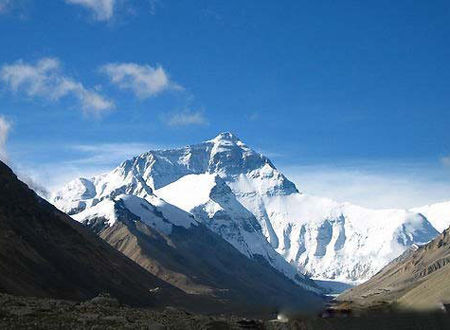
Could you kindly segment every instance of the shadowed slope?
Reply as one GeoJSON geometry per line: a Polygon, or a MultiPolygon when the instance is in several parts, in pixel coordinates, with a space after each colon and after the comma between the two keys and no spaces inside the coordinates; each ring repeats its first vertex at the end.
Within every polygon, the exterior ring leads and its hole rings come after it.
{"type": "Polygon", "coordinates": [[[265,311],[274,311],[283,307],[297,308],[303,310],[317,310],[323,305],[323,299],[318,295],[308,290],[314,289],[314,283],[309,280],[311,287],[301,287],[270,266],[262,257],[247,258],[229,243],[202,224],[188,227],[173,226],[170,235],[147,224],[145,219],[158,217],[146,200],[140,199],[141,210],[133,208],[133,212],[140,213],[140,218],[127,209],[123,200],[118,197],[115,201],[115,212],[116,222],[111,226],[99,227],[102,219],[91,219],[87,222],[103,239],[153,274],[188,293],[206,296],[225,302],[224,311],[246,310],[250,312],[265,311]]]}
{"type": "Polygon", "coordinates": [[[189,301],[188,296],[178,289],[157,278],[111,247],[81,225],[39,197],[23,183],[19,181],[15,175],[4,163],[0,162],[0,291],[25,296],[52,297],[77,300],[90,298],[102,292],[108,292],[122,301],[134,305],[156,306],[169,303],[175,304],[185,300],[189,301]],[[148,291],[156,287],[161,288],[161,294],[153,294],[148,291]]]}

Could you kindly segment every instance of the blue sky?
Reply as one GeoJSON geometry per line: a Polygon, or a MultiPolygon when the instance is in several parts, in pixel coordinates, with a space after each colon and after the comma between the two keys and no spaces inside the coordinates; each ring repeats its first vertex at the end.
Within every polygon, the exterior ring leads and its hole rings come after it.
{"type": "Polygon", "coordinates": [[[450,86],[450,3],[446,1],[265,1],[83,0],[0,0],[0,112],[3,122],[0,126],[0,152],[18,171],[51,188],[75,176],[92,174],[109,169],[125,158],[150,148],[186,145],[211,138],[221,131],[233,131],[251,146],[265,153],[306,191],[376,207],[406,207],[450,199],[450,86]]]}

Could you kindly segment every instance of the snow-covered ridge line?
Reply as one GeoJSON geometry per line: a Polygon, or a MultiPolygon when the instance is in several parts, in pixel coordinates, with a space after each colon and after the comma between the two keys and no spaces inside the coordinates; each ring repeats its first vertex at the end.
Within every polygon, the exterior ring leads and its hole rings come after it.
{"type": "Polygon", "coordinates": [[[149,151],[124,162],[110,173],[90,179],[80,179],[69,184],[55,195],[53,201],[57,207],[78,217],[104,199],[113,198],[123,194],[133,195],[146,199],[152,204],[152,199],[164,200],[180,209],[193,214],[196,220],[205,224],[247,256],[260,255],[276,268],[292,278],[299,276],[297,272],[306,273],[316,278],[337,280],[345,282],[360,282],[368,279],[386,264],[413,244],[423,244],[437,235],[437,231],[421,213],[404,210],[372,210],[345,203],[338,203],[328,199],[301,194],[293,183],[280,172],[267,157],[254,151],[233,134],[227,132],[202,143],[175,149],[149,151]]]}

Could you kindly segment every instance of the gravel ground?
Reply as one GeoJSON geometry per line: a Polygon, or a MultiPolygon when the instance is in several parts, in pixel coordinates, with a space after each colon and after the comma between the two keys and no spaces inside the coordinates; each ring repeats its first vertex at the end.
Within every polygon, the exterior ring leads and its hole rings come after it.
{"type": "Polygon", "coordinates": [[[262,329],[262,321],[253,321],[231,317],[209,316],[194,314],[168,307],[163,310],[159,311],[121,306],[117,300],[106,295],[99,296],[86,302],[78,303],[69,301],[49,299],[26,298],[0,294],[0,329],[150,329],[154,330],[167,329],[262,329]]]}
{"type": "Polygon", "coordinates": [[[101,295],[91,300],[80,303],[69,301],[50,299],[27,298],[0,294],[0,329],[147,329],[157,330],[166,329],[180,329],[184,330],[195,329],[210,330],[235,329],[300,330],[331,329],[355,330],[414,329],[449,329],[450,317],[448,313],[435,313],[431,314],[375,312],[357,316],[350,315],[330,317],[320,317],[314,316],[304,317],[298,316],[286,322],[268,321],[246,319],[236,316],[213,316],[194,314],[170,307],[160,310],[133,308],[121,305],[117,300],[107,295],[101,295]]]}

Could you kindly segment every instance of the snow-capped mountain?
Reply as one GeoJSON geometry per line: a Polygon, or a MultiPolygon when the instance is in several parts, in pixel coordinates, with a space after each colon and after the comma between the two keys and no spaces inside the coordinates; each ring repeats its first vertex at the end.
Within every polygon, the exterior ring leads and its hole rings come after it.
{"type": "Polygon", "coordinates": [[[432,224],[440,233],[450,226],[450,201],[447,202],[443,202],[432,204],[427,205],[422,207],[412,209],[412,211],[423,214],[432,224]]]}
{"type": "MultiPolygon", "coordinates": [[[[256,217],[241,205],[223,179],[217,174],[182,175],[190,173],[180,163],[176,171],[171,165],[177,164],[174,160],[177,155],[177,150],[159,154],[147,153],[124,162],[110,173],[89,179],[81,178],[72,181],[55,194],[52,201],[59,209],[71,215],[74,219],[87,225],[97,232],[114,225],[121,216],[120,210],[124,208],[140,218],[143,223],[169,236],[174,226],[189,228],[201,222],[218,234],[247,257],[261,256],[273,267],[298,284],[314,291],[316,288],[310,288],[311,282],[300,272],[277,253],[265,238],[256,217]],[[159,196],[169,197],[175,192],[178,197],[176,204],[173,197],[163,200],[159,196]],[[154,189],[165,184],[165,189],[156,190],[162,193],[154,194],[154,189]],[[164,173],[177,182],[171,182],[164,173]],[[194,187],[188,188],[193,183],[194,187]],[[189,203],[192,207],[185,206],[189,203]]],[[[199,173],[208,162],[203,149],[196,152],[187,152],[181,156],[180,162],[199,173]],[[197,164],[197,169],[189,164],[197,164]]],[[[213,147],[213,142],[207,144],[213,147]]]]}
{"type": "MultiPolygon", "coordinates": [[[[293,279],[298,278],[293,268],[317,278],[338,280],[348,282],[359,282],[367,279],[413,244],[424,244],[439,234],[422,214],[401,210],[371,210],[345,203],[341,203],[300,193],[294,184],[278,171],[269,159],[251,149],[231,133],[221,133],[216,138],[199,144],[176,149],[150,151],[126,161],[110,173],[89,179],[80,179],[71,183],[58,192],[53,200],[56,206],[80,221],[86,221],[109,200],[122,199],[124,194],[143,198],[156,207],[170,208],[167,202],[193,215],[193,219],[183,219],[183,224],[192,226],[201,221],[247,256],[262,256],[274,267],[293,279]]],[[[107,225],[114,221],[114,216],[104,211],[107,225]]],[[[171,222],[169,214],[166,219],[171,222]]]]}

